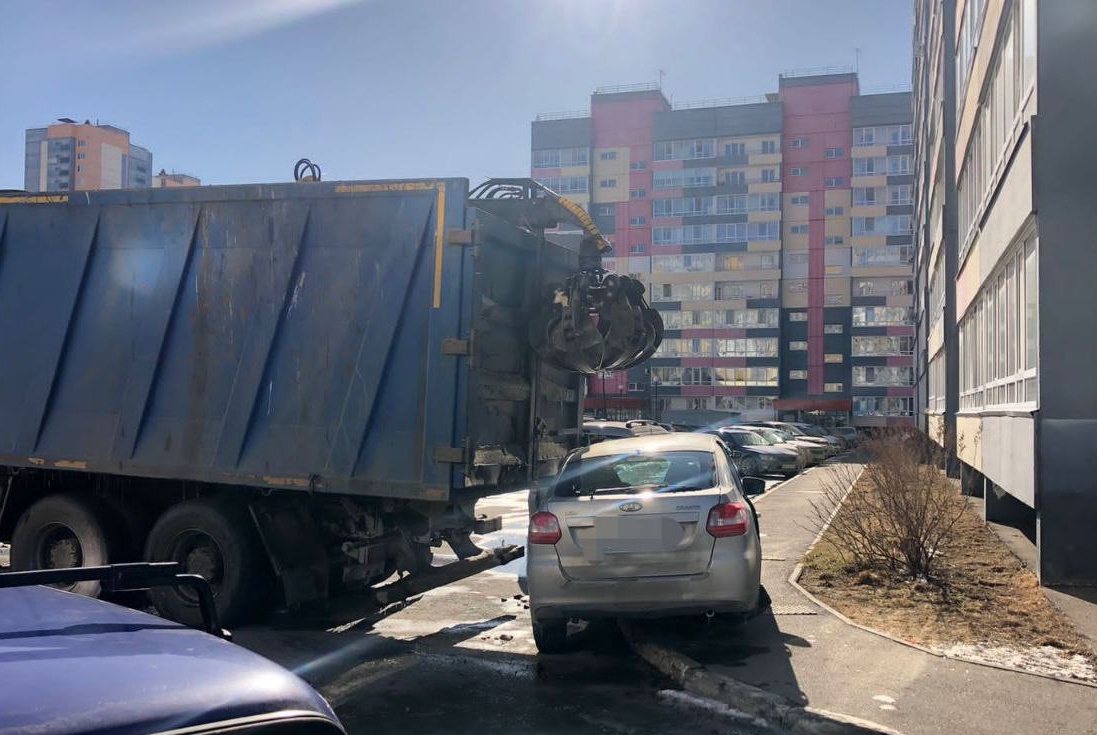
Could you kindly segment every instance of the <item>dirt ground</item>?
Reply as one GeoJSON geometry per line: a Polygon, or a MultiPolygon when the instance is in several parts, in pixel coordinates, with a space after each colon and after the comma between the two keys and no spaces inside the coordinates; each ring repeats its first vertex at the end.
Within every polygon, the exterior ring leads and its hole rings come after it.
{"type": "Polygon", "coordinates": [[[918,580],[893,580],[880,571],[852,568],[843,563],[827,532],[805,559],[801,585],[852,620],[909,641],[936,648],[958,644],[985,644],[1028,647],[1048,647],[1070,654],[1078,654],[1096,663],[1097,658],[1063,615],[1048,600],[1041,590],[1035,575],[987,528],[971,505],[967,504],[953,541],[942,548],[941,582],[936,584],[918,580]]]}

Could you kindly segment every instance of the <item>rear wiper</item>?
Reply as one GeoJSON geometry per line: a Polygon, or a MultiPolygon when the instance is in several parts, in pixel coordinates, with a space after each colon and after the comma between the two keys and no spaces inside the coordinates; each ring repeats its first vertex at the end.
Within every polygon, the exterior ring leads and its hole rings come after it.
{"type": "Polygon", "coordinates": [[[666,485],[652,484],[646,484],[644,485],[635,485],[592,489],[589,496],[592,500],[596,494],[606,494],[623,491],[632,491],[632,495],[642,490],[650,488],[659,489],[666,487],[666,485]]]}

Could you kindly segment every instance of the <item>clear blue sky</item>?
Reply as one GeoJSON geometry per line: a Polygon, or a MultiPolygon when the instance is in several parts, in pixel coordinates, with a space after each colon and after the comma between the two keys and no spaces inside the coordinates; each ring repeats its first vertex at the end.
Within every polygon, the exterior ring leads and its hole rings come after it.
{"type": "Polygon", "coordinates": [[[131,130],[133,141],[154,151],[154,166],[192,173],[211,184],[288,180],[294,160],[304,155],[320,162],[328,179],[436,176],[515,176],[529,172],[529,122],[537,112],[586,108],[595,86],[657,80],[657,69],[665,70],[664,91],[676,101],[761,94],[775,89],[779,71],[792,68],[853,64],[859,47],[862,87],[909,83],[911,50],[911,2],[907,0],[194,0],[147,2],[140,0],[4,0],[0,10],[0,189],[23,187],[23,131],[63,117],[99,119],[131,130]]]}

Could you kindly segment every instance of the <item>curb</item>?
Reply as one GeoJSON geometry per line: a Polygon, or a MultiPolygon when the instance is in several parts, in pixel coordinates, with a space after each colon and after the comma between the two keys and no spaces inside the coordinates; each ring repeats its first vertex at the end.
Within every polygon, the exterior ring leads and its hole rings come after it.
{"type": "Polygon", "coordinates": [[[801,707],[778,695],[710,671],[704,665],[677,651],[644,638],[633,625],[621,620],[619,625],[628,644],[639,657],[671,679],[684,690],[696,695],[725,704],[741,712],[765,721],[767,726],[796,735],[902,735],[897,731],[872,722],[809,707],[801,707]]]}
{"type": "MultiPolygon", "coordinates": [[[[1070,684],[1097,689],[1096,683],[1023,669],[979,660],[968,657],[943,653],[854,621],[824,602],[800,585],[799,580],[802,575],[804,566],[802,560],[795,567],[786,581],[801,594],[813,603],[845,624],[868,633],[938,658],[953,660],[969,664],[1070,684]]],[[[804,559],[812,551],[829,528],[841,505],[840,503],[804,553],[804,559]]],[[[852,490],[864,471],[863,467],[845,494],[852,490]]]]}

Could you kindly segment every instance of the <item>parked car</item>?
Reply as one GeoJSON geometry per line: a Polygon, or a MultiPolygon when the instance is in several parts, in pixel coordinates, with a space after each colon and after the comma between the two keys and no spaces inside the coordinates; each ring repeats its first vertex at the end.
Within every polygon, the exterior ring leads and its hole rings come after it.
{"type": "Polygon", "coordinates": [[[854,427],[848,426],[836,426],[829,429],[832,433],[846,441],[848,447],[855,447],[859,440],[857,431],[854,427]]]}
{"type": "Polygon", "coordinates": [[[651,420],[642,419],[623,421],[588,420],[583,422],[583,432],[586,443],[592,444],[607,440],[649,435],[670,433],[667,429],[651,420]]]}
{"type": "MultiPolygon", "coordinates": [[[[4,651],[0,661],[0,732],[51,735],[141,735],[164,732],[329,735],[343,735],[344,731],[332,709],[316,691],[289,671],[220,637],[108,602],[45,586],[23,585],[26,579],[47,581],[58,572],[86,574],[88,569],[113,570],[117,566],[0,574],[0,635],[4,651]]],[[[134,565],[119,574],[132,574],[134,565]]]]}
{"type": "Polygon", "coordinates": [[[814,438],[810,438],[805,435],[796,435],[786,430],[775,427],[758,427],[770,431],[784,438],[787,443],[802,447],[807,451],[809,458],[808,465],[815,465],[824,461],[829,455],[829,448],[825,443],[814,441],[814,438]]]}
{"type": "Polygon", "coordinates": [[[759,609],[761,557],[757,517],[747,495],[764,492],[764,481],[754,477],[740,478],[726,444],[713,434],[675,433],[604,442],[571,452],[554,483],[544,494],[530,520],[527,553],[528,584],[535,642],[542,653],[557,652],[564,648],[569,618],[651,617],[716,613],[751,614],[759,609]]]}
{"type": "Polygon", "coordinates": [[[749,428],[725,427],[713,431],[726,442],[732,451],[732,455],[743,476],[756,476],[778,474],[787,478],[796,474],[800,469],[798,452],[791,448],[780,448],[769,444],[768,440],[763,438],[749,428]]]}
{"type": "Polygon", "coordinates": [[[846,448],[845,440],[831,433],[822,427],[814,424],[802,423],[797,423],[793,425],[798,428],[807,435],[822,438],[830,445],[833,454],[837,454],[846,448]]]}
{"type": "Polygon", "coordinates": [[[798,440],[811,442],[821,447],[826,457],[834,456],[840,449],[840,445],[835,441],[828,441],[823,437],[818,436],[813,433],[809,433],[799,427],[807,425],[796,424],[788,422],[770,421],[757,421],[750,424],[754,425],[767,426],[780,429],[794,436],[798,440]]]}
{"type": "Polygon", "coordinates": [[[770,446],[795,451],[798,457],[798,472],[810,465],[814,464],[813,457],[818,448],[810,443],[789,441],[789,435],[768,427],[758,427],[750,426],[743,428],[753,432],[764,439],[770,446]]]}

